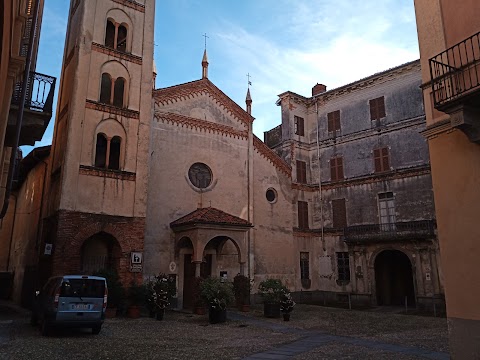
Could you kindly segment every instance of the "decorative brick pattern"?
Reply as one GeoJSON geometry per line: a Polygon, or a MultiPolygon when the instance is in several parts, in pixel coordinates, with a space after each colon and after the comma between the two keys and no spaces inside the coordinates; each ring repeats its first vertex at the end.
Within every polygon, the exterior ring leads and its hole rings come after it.
{"type": "Polygon", "coordinates": [[[281,158],[265,144],[257,137],[254,135],[253,141],[254,143],[254,147],[257,152],[263,156],[273,164],[277,169],[281,171],[286,175],[291,178],[291,172],[292,170],[290,166],[281,158]]]}
{"type": "Polygon", "coordinates": [[[222,107],[236,119],[248,127],[253,122],[254,118],[243,109],[218,88],[208,79],[202,79],[187,83],[166,88],[154,90],[153,95],[157,107],[165,104],[172,103],[205,94],[212,98],[220,107],[222,107]]]}
{"type": "Polygon", "coordinates": [[[86,99],[86,108],[92,109],[108,113],[134,119],[139,119],[139,114],[141,114],[137,111],[120,108],[110,105],[106,104],[102,104],[92,100],[91,100],[86,99]]]}
{"type": "Polygon", "coordinates": [[[138,56],[127,53],[113,49],[97,43],[92,43],[92,50],[98,52],[114,57],[120,60],[124,60],[140,65],[142,65],[142,58],[138,56]]]}
{"type": "Polygon", "coordinates": [[[142,4],[138,3],[133,0],[113,0],[113,2],[120,4],[138,11],[144,13],[145,11],[145,6],[142,4]]]}
{"type": "MultiPolygon", "coordinates": [[[[48,240],[53,242],[54,246],[53,259],[53,275],[70,274],[79,273],[81,268],[81,252],[83,243],[92,236],[101,232],[104,232],[113,236],[117,240],[121,250],[120,262],[118,271],[124,285],[129,285],[135,275],[129,271],[130,261],[130,253],[133,251],[143,251],[144,243],[145,218],[134,218],[77,212],[61,210],[56,215],[57,229],[53,239],[48,240]]],[[[141,274],[136,274],[136,280],[141,282],[141,274]]]]}
{"type": "Polygon", "coordinates": [[[206,208],[200,208],[174,221],[169,226],[173,228],[186,225],[201,224],[235,225],[246,226],[251,226],[251,224],[246,220],[212,207],[206,208]]]}
{"type": "Polygon", "coordinates": [[[103,169],[90,166],[80,165],[79,174],[84,175],[95,176],[120,180],[135,181],[136,177],[136,174],[131,172],[115,170],[103,169]]]}
{"type": "Polygon", "coordinates": [[[170,123],[179,126],[197,130],[202,130],[206,132],[220,134],[236,138],[241,138],[248,139],[248,131],[241,131],[237,130],[232,127],[203,120],[200,120],[186,116],[174,113],[166,112],[168,113],[155,113],[154,118],[158,121],[169,124],[170,123]]]}

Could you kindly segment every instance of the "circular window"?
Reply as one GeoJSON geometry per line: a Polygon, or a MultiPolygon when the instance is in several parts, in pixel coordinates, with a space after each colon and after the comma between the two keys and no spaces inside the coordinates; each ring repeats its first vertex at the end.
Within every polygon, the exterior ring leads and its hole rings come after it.
{"type": "Polygon", "coordinates": [[[266,198],[268,202],[272,203],[276,202],[277,196],[277,194],[275,190],[271,188],[266,191],[266,198]]]}
{"type": "Polygon", "coordinates": [[[188,176],[191,183],[196,187],[200,189],[205,189],[211,184],[212,180],[212,173],[209,167],[202,163],[194,163],[190,168],[188,172],[188,176]]]}

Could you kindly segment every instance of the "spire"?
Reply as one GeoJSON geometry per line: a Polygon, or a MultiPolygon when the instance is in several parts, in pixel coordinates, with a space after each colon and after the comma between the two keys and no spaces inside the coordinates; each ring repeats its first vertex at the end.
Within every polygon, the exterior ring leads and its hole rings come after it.
{"type": "Polygon", "coordinates": [[[155,89],[156,81],[157,73],[157,69],[156,64],[154,59],[153,61],[153,89],[155,89]]]}
{"type": "Polygon", "coordinates": [[[209,62],[208,64],[207,52],[205,48],[202,62],[202,79],[208,78],[208,68],[209,62]]]}
{"type": "Polygon", "coordinates": [[[246,97],[245,103],[246,101],[246,109],[247,113],[251,115],[251,109],[252,99],[250,94],[250,90],[248,87],[246,97]]]}

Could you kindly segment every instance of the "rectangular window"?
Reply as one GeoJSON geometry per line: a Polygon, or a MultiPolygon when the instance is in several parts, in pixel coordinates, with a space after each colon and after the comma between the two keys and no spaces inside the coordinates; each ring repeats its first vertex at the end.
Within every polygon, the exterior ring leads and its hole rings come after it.
{"type": "Polygon", "coordinates": [[[380,173],[378,172],[383,172],[391,170],[390,169],[389,155],[389,151],[388,147],[382,147],[384,148],[374,149],[374,158],[375,172],[380,173]]]}
{"type": "Polygon", "coordinates": [[[382,96],[383,97],[376,98],[369,101],[370,106],[370,110],[371,120],[375,120],[383,118],[386,116],[385,107],[384,97],[382,96]]]}
{"type": "Polygon", "coordinates": [[[309,253],[307,252],[301,252],[300,255],[300,266],[301,278],[302,280],[307,279],[309,279],[309,253]]]}
{"type": "Polygon", "coordinates": [[[349,257],[349,253],[347,252],[337,252],[337,265],[338,277],[338,281],[345,282],[351,281],[350,280],[350,276],[349,257]]]}
{"type": "Polygon", "coordinates": [[[332,181],[337,181],[342,180],[344,179],[343,162],[343,158],[341,157],[335,157],[330,160],[331,180],[332,181]]]}
{"type": "Polygon", "coordinates": [[[304,201],[298,201],[298,227],[301,229],[307,229],[309,228],[308,217],[308,203],[304,201]]]}
{"type": "Polygon", "coordinates": [[[333,227],[337,229],[342,229],[346,227],[347,226],[346,211],[346,203],[344,198],[342,199],[338,199],[332,200],[333,220],[333,227]]]}
{"type": "Polygon", "coordinates": [[[395,205],[393,192],[382,193],[378,194],[379,209],[380,221],[380,226],[382,231],[391,231],[395,230],[396,215],[395,214],[395,205]]]}
{"type": "Polygon", "coordinates": [[[331,112],[327,114],[328,124],[328,132],[332,132],[337,131],[341,129],[340,120],[340,110],[336,110],[338,111],[331,112]]]}
{"type": "Polygon", "coordinates": [[[304,184],[307,183],[306,174],[306,162],[298,160],[296,162],[297,178],[297,182],[300,183],[304,184]]]}
{"type": "Polygon", "coordinates": [[[294,116],[295,134],[297,135],[304,136],[304,118],[296,116],[294,116]]]}

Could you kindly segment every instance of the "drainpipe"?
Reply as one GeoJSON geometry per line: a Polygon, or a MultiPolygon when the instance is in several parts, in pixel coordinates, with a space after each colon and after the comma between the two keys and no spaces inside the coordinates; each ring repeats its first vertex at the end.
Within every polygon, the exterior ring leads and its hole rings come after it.
{"type": "Polygon", "coordinates": [[[0,214],[0,219],[4,218],[7,211],[12,188],[14,171],[15,171],[15,159],[18,147],[23,119],[27,88],[30,74],[32,57],[36,32],[39,9],[39,4],[40,0],[36,0],[34,8],[30,34],[29,39],[29,44],[27,53],[25,69],[22,84],[22,88],[17,118],[15,137],[11,152],[10,161],[3,205],[0,214]]]}
{"type": "Polygon", "coordinates": [[[315,99],[315,103],[317,130],[317,149],[319,180],[319,185],[318,185],[320,201],[321,229],[321,239],[323,251],[325,252],[326,250],[324,235],[324,223],[323,200],[322,188],[321,179],[321,168],[319,140],[319,131],[318,108],[318,101],[319,100],[315,99]]]}
{"type": "Polygon", "coordinates": [[[40,236],[43,226],[42,218],[43,212],[43,208],[44,204],[43,204],[46,185],[46,181],[48,170],[48,163],[43,160],[42,160],[35,156],[34,152],[32,157],[38,161],[43,163],[45,167],[44,170],[43,179],[43,183],[41,195],[40,207],[38,220],[37,224],[37,228],[35,245],[35,249],[36,249],[38,253],[38,250],[40,240],[40,236]]]}

